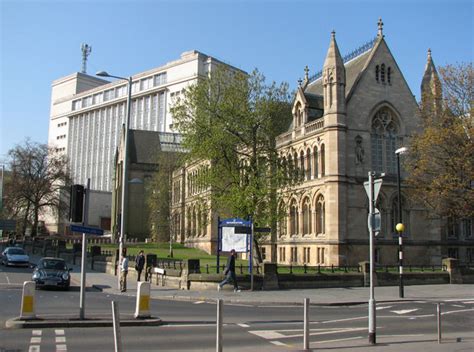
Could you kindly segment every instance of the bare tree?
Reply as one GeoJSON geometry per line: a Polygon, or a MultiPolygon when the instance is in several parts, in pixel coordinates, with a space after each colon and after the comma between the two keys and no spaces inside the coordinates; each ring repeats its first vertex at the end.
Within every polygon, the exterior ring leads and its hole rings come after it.
{"type": "Polygon", "coordinates": [[[18,145],[9,151],[8,155],[10,159],[9,166],[11,173],[11,177],[5,185],[5,199],[6,207],[11,216],[21,221],[22,225],[22,233],[24,233],[28,224],[32,225],[32,236],[36,235],[40,215],[47,207],[56,213],[67,208],[69,206],[61,196],[61,190],[69,186],[70,182],[68,166],[66,157],[54,148],[51,148],[46,145],[30,141],[28,138],[23,145],[18,145]]]}

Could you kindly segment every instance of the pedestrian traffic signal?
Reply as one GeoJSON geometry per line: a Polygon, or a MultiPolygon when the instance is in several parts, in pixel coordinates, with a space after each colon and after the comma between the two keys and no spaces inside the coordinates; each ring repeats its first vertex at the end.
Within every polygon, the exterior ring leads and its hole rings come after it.
{"type": "Polygon", "coordinates": [[[79,222],[79,223],[83,221],[83,206],[85,190],[84,191],[84,186],[76,184],[77,185],[71,185],[70,196],[70,210],[69,217],[71,222],[79,222]]]}

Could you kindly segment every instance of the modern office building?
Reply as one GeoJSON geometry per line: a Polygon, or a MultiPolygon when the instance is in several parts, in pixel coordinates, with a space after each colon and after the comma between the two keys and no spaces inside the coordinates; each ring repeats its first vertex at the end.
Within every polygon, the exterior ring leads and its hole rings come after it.
{"type": "MultiPolygon", "coordinates": [[[[86,185],[88,177],[91,181],[91,189],[98,192],[106,192],[109,197],[101,197],[101,203],[98,208],[94,225],[99,226],[110,221],[110,212],[114,157],[119,142],[120,132],[125,121],[127,93],[127,82],[121,79],[111,82],[83,73],[75,73],[56,80],[52,84],[51,108],[48,143],[66,154],[69,159],[73,182],[86,185]]],[[[168,133],[173,132],[173,121],[169,107],[188,85],[196,81],[198,77],[208,75],[215,65],[225,63],[197,51],[183,52],[179,59],[153,69],[133,75],[130,129],[144,130],[168,133]]],[[[64,224],[56,218],[48,216],[47,227],[53,232],[62,232],[64,224]]]]}

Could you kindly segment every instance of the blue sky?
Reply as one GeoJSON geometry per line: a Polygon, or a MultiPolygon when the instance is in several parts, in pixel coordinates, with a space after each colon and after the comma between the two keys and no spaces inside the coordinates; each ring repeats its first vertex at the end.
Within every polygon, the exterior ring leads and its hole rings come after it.
{"type": "Polygon", "coordinates": [[[345,55],[376,36],[378,17],[383,19],[385,37],[413,93],[419,98],[419,88],[426,60],[427,49],[431,48],[436,66],[473,60],[473,2],[465,0],[402,0],[396,1],[354,0],[310,1],[296,0],[186,1],[182,0],[166,1],[75,0],[47,1],[0,0],[0,68],[0,163],[5,162],[7,151],[27,138],[43,143],[47,142],[51,87],[51,81],[81,69],[81,43],[85,42],[93,47],[88,64],[88,73],[104,70],[117,75],[126,76],[144,71],[178,58],[183,51],[195,49],[248,71],[257,68],[270,80],[287,81],[293,89],[302,75],[305,64],[310,67],[310,76],[322,68],[331,32],[334,28],[341,53],[345,55]]]}

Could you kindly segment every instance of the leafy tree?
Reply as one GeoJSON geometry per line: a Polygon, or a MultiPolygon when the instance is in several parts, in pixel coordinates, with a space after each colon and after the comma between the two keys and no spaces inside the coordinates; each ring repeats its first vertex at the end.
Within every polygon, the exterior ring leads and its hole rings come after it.
{"type": "Polygon", "coordinates": [[[158,171],[154,174],[148,187],[147,188],[147,199],[146,199],[149,209],[149,218],[150,230],[153,240],[157,242],[162,242],[169,241],[172,232],[170,228],[170,215],[171,193],[171,188],[172,172],[179,164],[180,154],[176,152],[165,152],[161,151],[157,156],[158,171]]]}
{"type": "Polygon", "coordinates": [[[286,130],[292,118],[290,100],[287,84],[266,83],[263,75],[256,70],[249,75],[242,72],[222,67],[218,67],[207,77],[186,89],[182,98],[177,100],[171,110],[175,120],[177,129],[182,133],[184,146],[189,152],[188,157],[192,160],[209,160],[212,166],[200,176],[202,182],[211,189],[211,203],[214,208],[220,210],[226,209],[233,216],[245,217],[251,215],[256,226],[269,225],[275,230],[278,196],[277,189],[288,181],[288,175],[279,163],[275,140],[276,136],[286,130]]]}
{"type": "Polygon", "coordinates": [[[457,218],[469,218],[474,216],[474,149],[472,116],[473,86],[473,73],[472,64],[460,64],[455,66],[451,65],[440,68],[440,82],[443,92],[443,96],[424,95],[421,110],[423,129],[414,135],[411,141],[405,164],[409,176],[408,183],[415,188],[411,195],[440,216],[447,216],[457,218]]]}
{"type": "Polygon", "coordinates": [[[56,213],[67,208],[69,205],[64,197],[61,197],[61,190],[70,184],[69,173],[66,157],[54,148],[50,148],[45,144],[36,143],[27,139],[23,145],[18,145],[9,151],[8,154],[10,159],[9,166],[11,173],[11,177],[5,185],[5,205],[11,216],[19,220],[22,224],[22,228],[21,232],[24,233],[28,224],[32,225],[32,236],[36,235],[39,217],[42,212],[48,208],[53,210],[56,213]]]}

